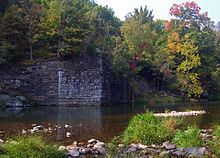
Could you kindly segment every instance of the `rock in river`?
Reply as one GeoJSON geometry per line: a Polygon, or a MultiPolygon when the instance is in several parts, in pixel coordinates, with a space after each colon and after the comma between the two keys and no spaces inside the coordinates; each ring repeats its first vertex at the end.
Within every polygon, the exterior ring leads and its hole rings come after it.
{"type": "Polygon", "coordinates": [[[208,150],[206,147],[181,147],[176,149],[179,151],[184,152],[186,152],[189,156],[190,157],[203,157],[210,152],[208,150]]]}
{"type": "Polygon", "coordinates": [[[127,152],[127,154],[133,152],[135,152],[139,149],[136,147],[131,147],[127,150],[126,154],[127,152]]]}
{"type": "Polygon", "coordinates": [[[70,150],[68,155],[72,157],[79,157],[80,156],[80,152],[76,150],[70,150]]]}
{"type": "Polygon", "coordinates": [[[29,102],[25,97],[20,95],[16,96],[12,96],[9,94],[0,94],[0,102],[3,102],[6,106],[7,107],[29,107],[31,106],[29,102]]]}
{"type": "Polygon", "coordinates": [[[80,148],[79,151],[81,154],[86,154],[91,152],[91,150],[87,148],[80,148]]]}
{"type": "Polygon", "coordinates": [[[168,142],[164,142],[162,147],[164,147],[168,150],[171,150],[176,148],[176,145],[174,144],[170,144],[169,141],[168,142]]]}

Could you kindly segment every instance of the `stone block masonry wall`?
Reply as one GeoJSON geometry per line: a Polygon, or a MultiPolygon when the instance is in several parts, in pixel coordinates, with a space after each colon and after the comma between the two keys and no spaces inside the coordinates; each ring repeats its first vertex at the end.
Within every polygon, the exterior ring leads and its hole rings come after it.
{"type": "Polygon", "coordinates": [[[69,61],[51,61],[38,63],[32,66],[24,66],[0,72],[0,89],[17,89],[25,95],[32,99],[37,101],[39,105],[69,106],[92,105],[97,105],[106,104],[110,103],[112,99],[111,90],[110,63],[108,59],[105,55],[101,54],[94,56],[86,57],[81,54],[73,60],[69,61]]]}

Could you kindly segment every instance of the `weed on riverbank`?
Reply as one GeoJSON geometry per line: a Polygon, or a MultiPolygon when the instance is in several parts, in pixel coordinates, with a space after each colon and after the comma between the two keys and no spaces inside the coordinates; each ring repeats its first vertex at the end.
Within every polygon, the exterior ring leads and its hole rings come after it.
{"type": "Polygon", "coordinates": [[[185,131],[178,130],[175,135],[174,142],[178,144],[179,147],[195,147],[202,146],[204,145],[204,141],[200,138],[200,130],[194,127],[190,126],[189,126],[187,130],[185,131]]]}
{"type": "Polygon", "coordinates": [[[179,155],[181,158],[181,155],[188,156],[199,155],[211,157],[220,157],[220,126],[216,126],[213,130],[211,129],[203,129],[201,130],[195,127],[189,126],[187,127],[183,124],[184,120],[179,118],[167,117],[169,118],[163,118],[154,116],[152,112],[147,112],[144,114],[139,114],[133,117],[130,121],[128,125],[123,134],[112,139],[108,144],[109,149],[110,153],[109,152],[110,157],[117,155],[125,155],[125,157],[132,153],[136,157],[146,155],[151,155],[157,156],[161,155],[166,156],[172,155],[174,156],[179,155]]]}
{"type": "Polygon", "coordinates": [[[139,114],[137,115],[132,118],[129,124],[122,137],[123,140],[125,144],[138,143],[143,143],[149,145],[159,143],[163,143],[161,142],[169,140],[174,136],[175,132],[175,131],[178,127],[180,122],[181,121],[175,118],[163,118],[154,116],[152,112],[147,112],[143,115],[139,114]]]}
{"type": "Polygon", "coordinates": [[[0,157],[7,158],[5,157],[18,158],[60,158],[64,156],[66,152],[62,151],[58,151],[57,147],[56,145],[46,144],[44,140],[43,141],[43,137],[35,135],[26,135],[24,136],[20,136],[14,139],[10,139],[4,143],[2,145],[2,153],[0,153],[0,157]]]}
{"type": "Polygon", "coordinates": [[[214,153],[220,157],[220,125],[216,126],[215,126],[213,134],[214,136],[212,139],[208,140],[209,149],[214,153]]]}

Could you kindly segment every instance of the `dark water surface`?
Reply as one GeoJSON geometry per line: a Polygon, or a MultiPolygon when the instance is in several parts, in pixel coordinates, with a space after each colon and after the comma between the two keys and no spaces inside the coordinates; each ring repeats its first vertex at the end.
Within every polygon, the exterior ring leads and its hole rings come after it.
{"type": "MultiPolygon", "coordinates": [[[[33,124],[41,125],[46,128],[51,127],[54,131],[50,133],[46,133],[46,138],[50,141],[55,141],[59,140],[64,144],[71,144],[75,140],[81,142],[86,142],[88,139],[95,138],[100,140],[106,142],[113,138],[115,136],[119,135],[123,132],[132,116],[138,113],[145,113],[144,105],[133,105],[135,106],[127,105],[114,105],[116,106],[94,107],[76,107],[78,108],[70,107],[40,107],[33,109],[19,109],[15,110],[9,109],[2,111],[0,111],[0,138],[4,138],[6,136],[11,136],[23,129],[27,130],[33,128],[33,124]],[[66,138],[65,133],[69,132],[73,135],[69,138],[66,138]],[[64,128],[64,124],[68,124],[72,126],[71,128],[64,128]],[[54,126],[61,126],[61,128],[57,128],[54,126]]],[[[195,125],[200,128],[211,128],[215,125],[220,125],[220,102],[208,102],[210,103],[194,104],[185,104],[163,105],[146,106],[146,108],[152,111],[157,112],[163,112],[167,110],[171,111],[174,110],[178,111],[195,110],[203,110],[207,111],[207,115],[192,116],[185,118],[186,123],[189,124],[195,125]]]]}

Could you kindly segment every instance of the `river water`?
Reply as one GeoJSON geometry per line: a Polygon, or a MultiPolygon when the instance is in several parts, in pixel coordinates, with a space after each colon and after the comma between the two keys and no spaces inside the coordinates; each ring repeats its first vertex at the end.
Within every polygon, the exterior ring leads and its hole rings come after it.
{"type": "Polygon", "coordinates": [[[208,102],[210,103],[194,104],[177,104],[169,105],[171,104],[151,105],[153,106],[147,105],[137,105],[119,105],[99,107],[43,107],[39,107],[32,109],[8,109],[0,111],[0,138],[9,137],[19,132],[23,129],[27,131],[27,130],[32,128],[36,125],[40,125],[46,128],[50,128],[54,130],[50,133],[45,133],[47,141],[54,142],[59,141],[64,144],[70,144],[74,141],[82,142],[86,142],[88,139],[95,138],[100,140],[106,142],[110,140],[115,136],[120,135],[124,130],[128,124],[129,120],[136,114],[145,112],[145,109],[156,112],[164,112],[168,110],[170,111],[174,110],[178,111],[195,110],[204,110],[208,113],[204,115],[194,116],[189,116],[184,119],[186,124],[194,125],[200,128],[211,128],[215,125],[220,125],[220,102],[208,102]],[[66,136],[66,132],[71,132],[71,137],[67,138],[66,136]],[[65,123],[73,127],[65,128],[65,123]],[[56,128],[56,126],[60,127],[62,128],[56,128]]]}

